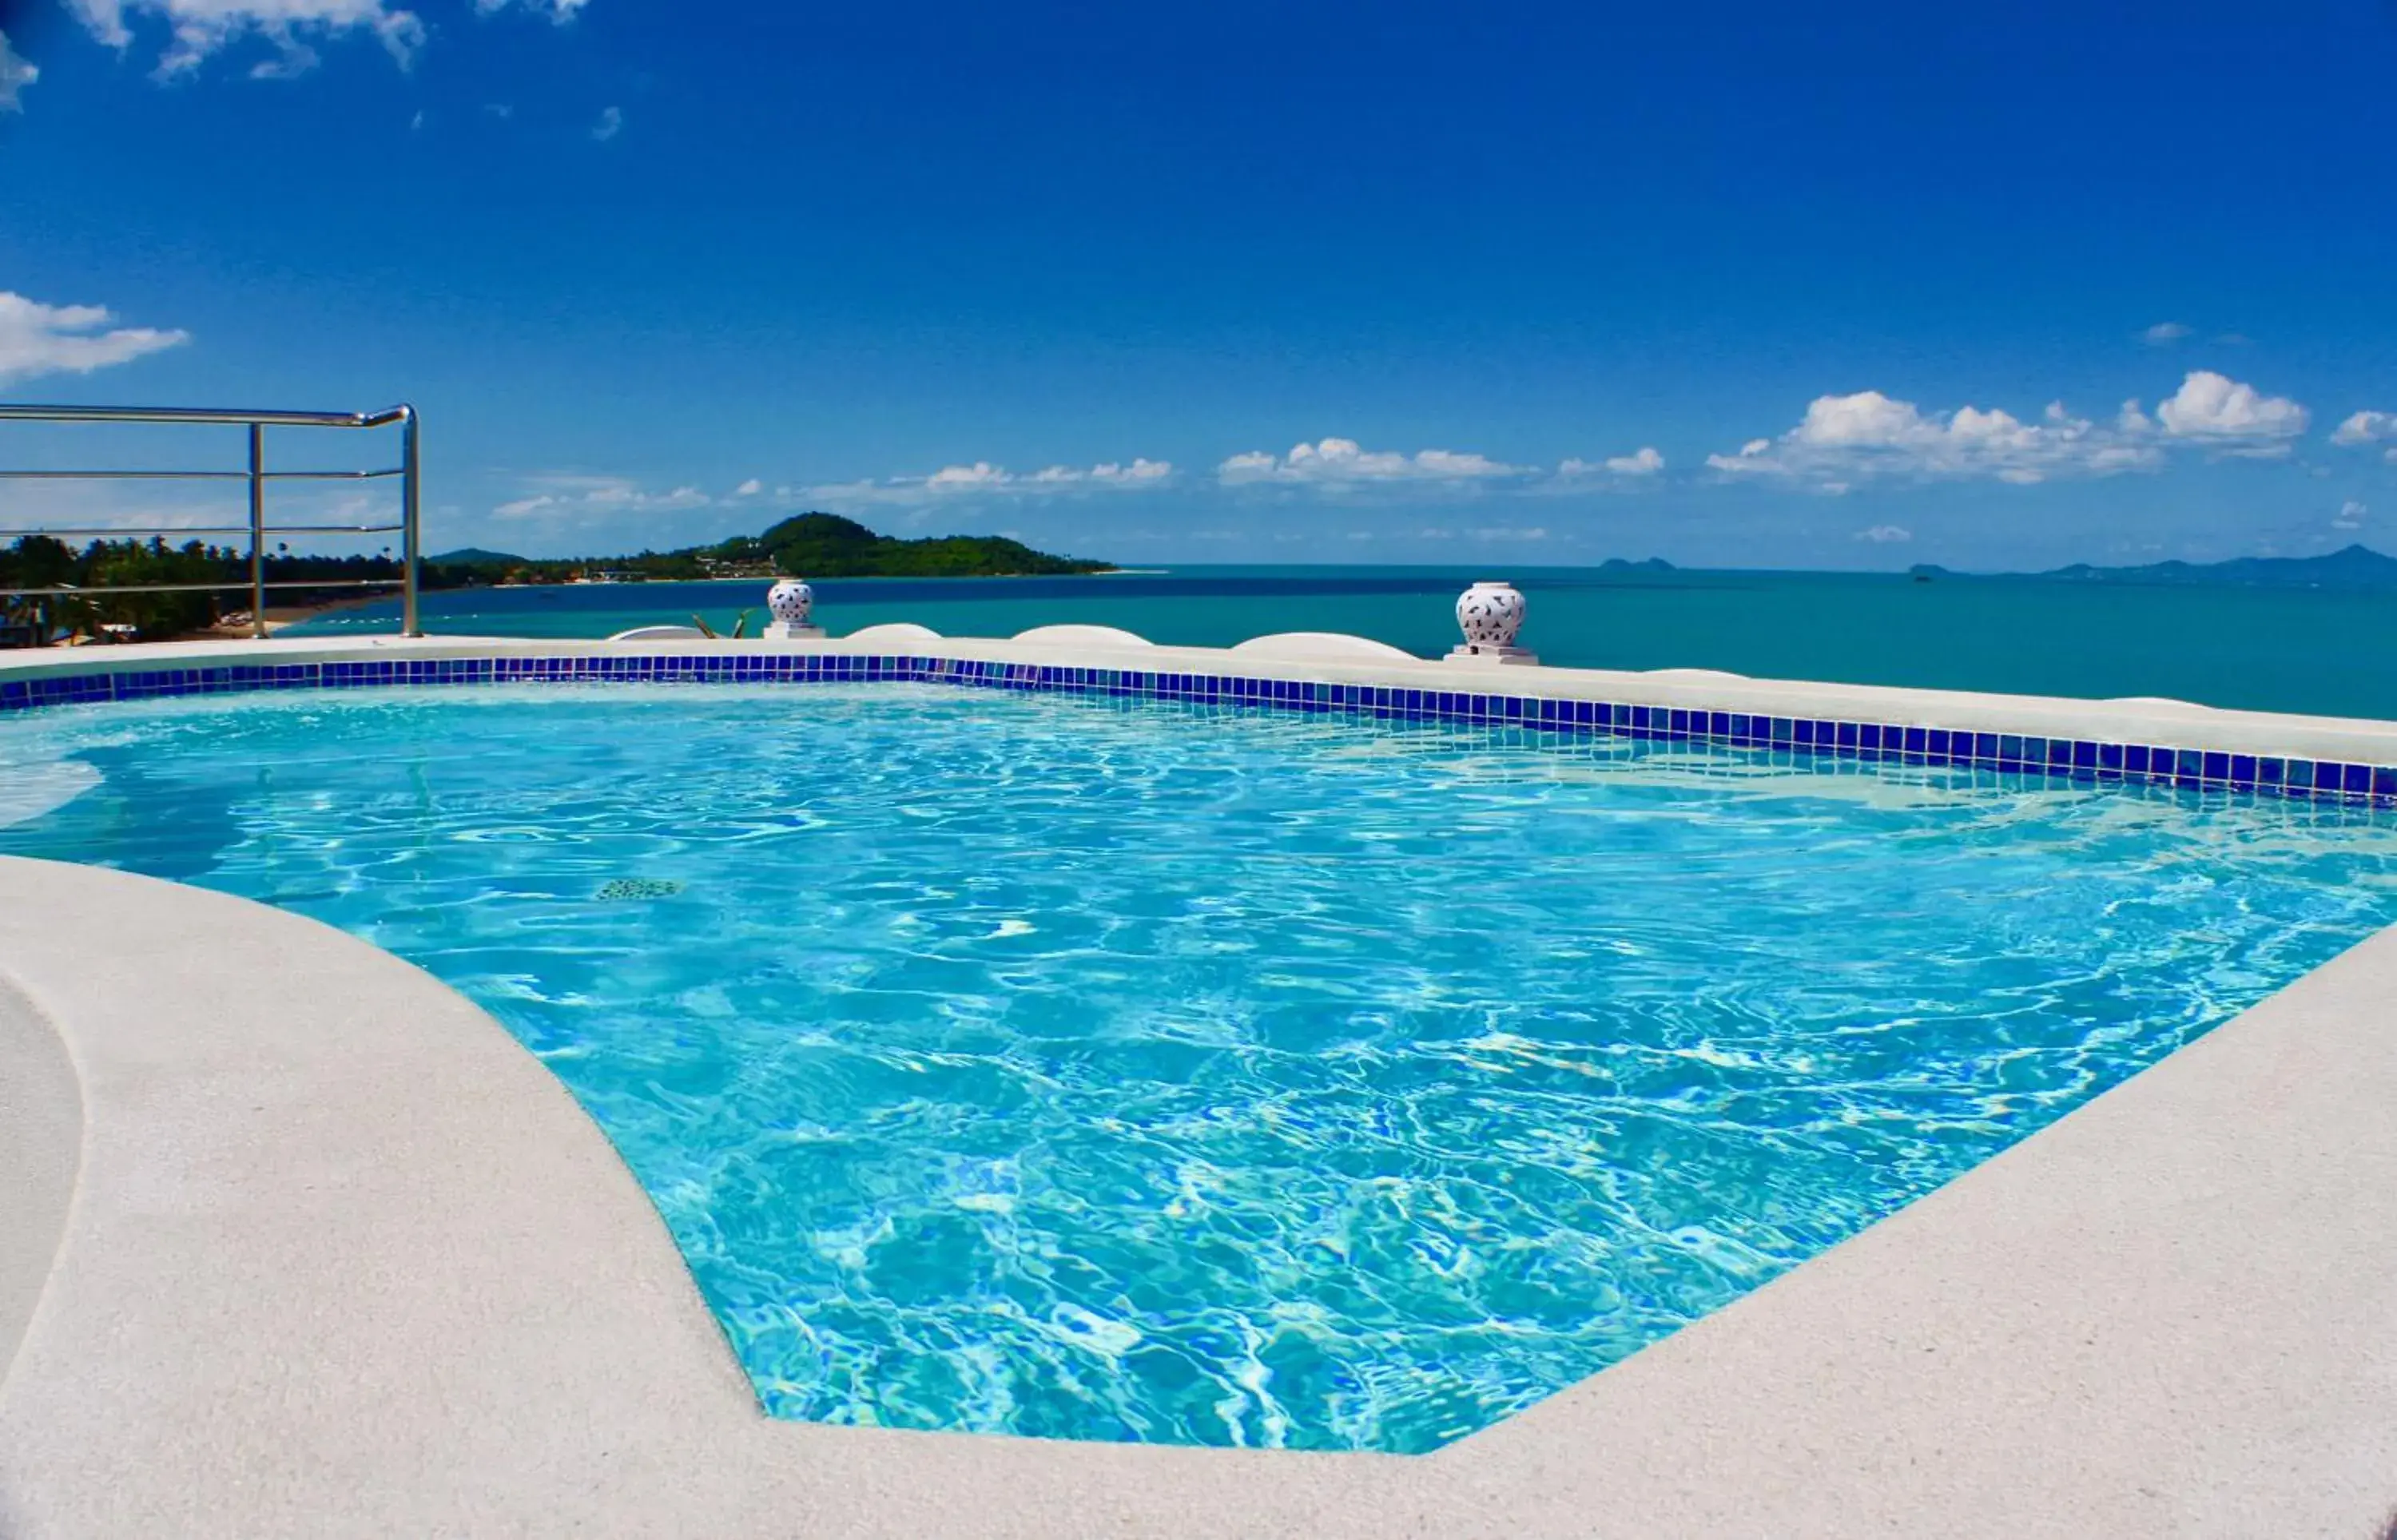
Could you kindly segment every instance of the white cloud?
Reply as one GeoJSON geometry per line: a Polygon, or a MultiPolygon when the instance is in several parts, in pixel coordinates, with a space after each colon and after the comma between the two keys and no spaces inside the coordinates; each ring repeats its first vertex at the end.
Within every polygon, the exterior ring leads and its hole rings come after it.
{"type": "Polygon", "coordinates": [[[21,112],[20,94],[23,88],[35,83],[39,77],[39,70],[14,51],[6,33],[0,32],[0,112],[21,112]]]}
{"type": "Polygon", "coordinates": [[[107,46],[120,49],[129,46],[131,40],[130,33],[124,25],[121,0],[65,0],[68,6],[98,40],[107,46]]]}
{"type": "Polygon", "coordinates": [[[234,41],[255,33],[278,48],[279,58],[252,69],[254,77],[280,77],[302,73],[316,61],[311,41],[363,31],[376,37],[404,68],[410,64],[425,38],[424,25],[413,12],[394,7],[385,0],[67,0],[94,37],[122,51],[133,41],[126,21],[127,12],[154,14],[167,21],[172,36],[154,73],[158,79],[184,76],[234,41]]]}
{"type": "Polygon", "coordinates": [[[1909,529],[1893,524],[1881,524],[1856,531],[1852,538],[1877,544],[1900,543],[1909,542],[1913,538],[1909,529]]]}
{"type": "Polygon", "coordinates": [[[1655,475],[1664,470],[1666,462],[1660,452],[1651,446],[1643,446],[1632,454],[1611,457],[1596,462],[1570,457],[1558,465],[1556,474],[1559,479],[1565,481],[1601,476],[1641,478],[1655,475]]]}
{"type": "Polygon", "coordinates": [[[2361,446],[2386,441],[2397,441],[2397,412],[2358,410],[2343,420],[2330,436],[2333,444],[2347,446],[2361,446]]]}
{"type": "Polygon", "coordinates": [[[83,305],[50,306],[7,291],[0,291],[0,385],[53,373],[86,373],[133,360],[189,341],[189,334],[181,330],[111,326],[115,318],[104,307],[83,305]]]}
{"type": "Polygon", "coordinates": [[[1990,479],[2025,485],[2060,477],[2103,476],[2159,467],[2169,446],[2204,447],[2240,456],[2283,455],[2309,420],[2304,406],[2208,371],[2190,371],[2176,392],[2149,416],[2136,400],[2125,402],[2109,426],[2075,416],[2060,402],[2051,403],[2033,423],[2004,411],[1966,405],[1947,413],[1925,413],[1913,404],[1873,391],[1815,398],[1799,425],[1776,439],[1751,439],[1734,455],[1710,455],[1707,466],[1728,477],[1779,478],[1807,483],[1826,491],[1843,491],[1872,478],[1990,479]]]}
{"type": "Polygon", "coordinates": [[[734,491],[734,496],[743,498],[757,496],[764,490],[762,481],[753,477],[743,482],[734,491]]]}
{"type": "Polygon", "coordinates": [[[987,461],[946,467],[929,474],[775,490],[777,500],[835,509],[877,506],[921,506],[950,498],[1040,497],[1151,490],[1170,484],[1174,473],[1172,462],[1136,458],[1129,462],[1103,462],[1084,469],[1054,464],[1035,472],[1017,473],[987,461]]]}
{"type": "Polygon", "coordinates": [[[1526,468],[1500,463],[1479,454],[1431,448],[1413,453],[1365,450],[1355,441],[1328,436],[1315,444],[1299,444],[1282,458],[1260,450],[1231,456],[1217,467],[1218,481],[1226,485],[1285,484],[1332,487],[1373,484],[1414,483],[1467,483],[1520,477],[1530,473],[1526,468]]]}
{"type": "Polygon", "coordinates": [[[618,136],[623,129],[623,120],[621,109],[613,104],[604,109],[591,131],[591,136],[595,141],[606,142],[618,136]]]}
{"type": "Polygon", "coordinates": [[[1158,486],[1172,477],[1172,463],[1137,458],[1128,465],[1115,462],[1101,463],[1084,471],[1063,466],[1049,467],[1024,479],[1033,489],[1062,487],[1086,487],[1101,489],[1138,489],[1158,486]]]}
{"type": "Polygon", "coordinates": [[[248,77],[254,80],[274,80],[295,79],[311,72],[322,61],[315,48],[295,38],[278,40],[279,52],[276,58],[261,61],[249,70],[248,77]]]}
{"type": "Polygon", "coordinates": [[[2158,346],[2167,345],[2190,336],[2192,328],[2184,324],[2167,321],[2149,326],[2142,334],[2142,339],[2149,345],[2158,346]]]}
{"type": "Polygon", "coordinates": [[[1992,478],[2016,484],[2033,484],[2059,475],[2105,475],[2153,463],[2154,451],[2130,445],[2052,403],[2037,424],[2025,423],[2003,410],[1962,406],[1951,413],[1924,415],[1914,404],[1868,391],[1815,398],[1800,424],[1775,440],[1750,439],[1736,455],[1710,455],[1708,467],[1732,477],[1775,477],[1805,481],[1830,491],[1844,491],[1860,480],[1894,475],[1926,479],[1992,478]]]}
{"type": "Polygon", "coordinates": [[[2284,452],[2287,441],[2304,432],[2309,421],[2308,409],[2287,398],[2264,396],[2252,386],[2211,371],[2189,371],[2176,395],[2160,404],[2156,414],[2167,433],[2176,437],[2250,445],[2270,452],[2284,452]]]}
{"type": "MultiPolygon", "coordinates": [[[[522,0],[523,8],[532,12],[547,14],[556,24],[563,25],[573,20],[583,9],[589,0],[522,0]]],[[[515,0],[474,0],[475,12],[488,17],[508,8],[515,0]]]]}
{"type": "Polygon", "coordinates": [[[970,466],[950,466],[934,472],[926,481],[927,489],[936,493],[987,490],[1013,481],[1010,473],[987,461],[978,461],[970,466]]]}
{"type": "MultiPolygon", "coordinates": [[[[133,43],[127,15],[153,14],[167,22],[171,37],[154,72],[158,79],[170,79],[192,73],[209,57],[246,36],[256,35],[275,46],[277,57],[252,67],[251,78],[286,78],[305,73],[319,61],[313,43],[360,31],[377,38],[403,68],[409,67],[427,38],[422,19],[389,0],[67,0],[68,5],[99,41],[123,51],[133,43]]],[[[487,16],[516,3],[562,25],[578,17],[589,0],[475,0],[475,10],[487,16]]],[[[13,105],[15,88],[33,79],[29,64],[12,83],[10,67],[15,59],[0,37],[0,109],[13,105]]],[[[611,106],[603,115],[596,138],[611,138],[621,125],[621,113],[611,106]]]]}
{"type": "Polygon", "coordinates": [[[629,479],[621,477],[560,474],[527,478],[528,495],[495,507],[493,516],[502,519],[550,519],[681,511],[713,506],[716,500],[694,486],[683,485],[662,493],[647,491],[629,479]]]}
{"type": "Polygon", "coordinates": [[[2356,499],[2346,499],[2333,521],[2333,527],[2341,530],[2355,530],[2361,527],[2368,511],[2367,505],[2356,499]]]}

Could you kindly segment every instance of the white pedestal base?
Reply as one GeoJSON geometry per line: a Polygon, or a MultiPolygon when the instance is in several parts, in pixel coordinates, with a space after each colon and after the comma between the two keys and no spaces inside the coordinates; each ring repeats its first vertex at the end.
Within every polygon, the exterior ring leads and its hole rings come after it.
{"type": "Polygon", "coordinates": [[[1538,666],[1538,657],[1528,650],[1509,645],[1478,645],[1469,644],[1459,645],[1444,657],[1443,662],[1474,666],[1538,666]]]}
{"type": "Polygon", "coordinates": [[[824,629],[821,626],[777,621],[769,623],[761,634],[767,640],[790,640],[821,639],[826,635],[824,629]]]}

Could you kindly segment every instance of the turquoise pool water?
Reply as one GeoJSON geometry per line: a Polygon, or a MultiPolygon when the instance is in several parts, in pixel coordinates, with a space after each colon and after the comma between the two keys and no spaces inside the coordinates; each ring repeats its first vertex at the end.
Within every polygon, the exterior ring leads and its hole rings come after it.
{"type": "Polygon", "coordinates": [[[1091,1439],[1421,1452],[1502,1417],[1690,1322],[1939,1185],[2397,918],[2397,818],[2387,813],[2208,795],[2064,788],[1948,769],[1803,764],[1756,753],[914,686],[755,688],[620,685],[261,697],[53,710],[0,723],[0,851],[116,865],[241,894],[326,920],[420,963],[482,1003],[573,1089],[651,1193],[768,1408],[783,1417],[1091,1439]]]}

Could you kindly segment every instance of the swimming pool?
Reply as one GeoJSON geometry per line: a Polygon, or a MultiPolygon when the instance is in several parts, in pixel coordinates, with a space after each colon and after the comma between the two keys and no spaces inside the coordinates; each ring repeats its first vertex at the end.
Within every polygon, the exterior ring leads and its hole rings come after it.
{"type": "Polygon", "coordinates": [[[1424,1451],[1506,1414],[1731,1300],[2057,1116],[2397,916],[2397,830],[2385,811],[2156,788],[2096,790],[1958,768],[1817,762],[1771,752],[902,685],[789,690],[627,685],[183,700],[47,711],[0,724],[11,853],[94,860],[221,888],[315,915],[418,962],[487,1006],[583,1098],[651,1193],[769,1409],[783,1416],[1088,1438],[1424,1451]]]}

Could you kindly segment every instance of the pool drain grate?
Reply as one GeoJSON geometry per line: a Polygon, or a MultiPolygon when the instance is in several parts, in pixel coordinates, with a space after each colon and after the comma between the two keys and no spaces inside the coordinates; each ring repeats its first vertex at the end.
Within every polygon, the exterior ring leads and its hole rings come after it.
{"type": "Polygon", "coordinates": [[[670,896],[682,892],[684,885],[681,882],[651,879],[617,879],[608,883],[597,891],[596,897],[603,901],[649,899],[670,896]]]}

